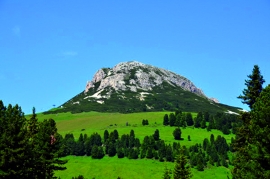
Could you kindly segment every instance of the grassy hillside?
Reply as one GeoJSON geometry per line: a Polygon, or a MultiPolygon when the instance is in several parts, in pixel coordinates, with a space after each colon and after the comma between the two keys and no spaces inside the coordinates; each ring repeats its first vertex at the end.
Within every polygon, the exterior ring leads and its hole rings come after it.
{"type": "Polygon", "coordinates": [[[106,96],[107,92],[111,94],[109,98],[107,97],[101,97],[99,100],[103,101],[103,104],[98,103],[95,98],[89,97],[97,92],[96,90],[100,84],[97,82],[95,88],[91,88],[87,93],[82,92],[77,95],[62,105],[63,108],[59,108],[58,110],[44,112],[48,114],[50,113],[69,112],[76,113],[92,111],[105,112],[111,112],[130,113],[137,112],[170,111],[174,111],[179,108],[181,111],[192,112],[207,111],[213,114],[217,112],[224,112],[230,110],[230,111],[239,112],[238,108],[222,104],[216,103],[206,98],[185,90],[180,87],[176,87],[164,82],[162,85],[154,87],[151,91],[141,91],[133,92],[129,90],[125,91],[116,91],[111,88],[106,88],[102,91],[101,95],[106,96]],[[145,96],[143,100],[140,99],[142,93],[150,93],[145,96]]]}
{"type": "MultiPolygon", "coordinates": [[[[163,116],[171,112],[147,112],[126,114],[112,113],[84,112],[86,113],[77,113],[75,114],[69,113],[47,114],[49,115],[38,114],[38,119],[41,120],[48,118],[53,118],[57,124],[58,132],[63,135],[67,133],[73,133],[77,139],[81,133],[90,135],[95,132],[99,133],[102,137],[105,129],[106,129],[110,132],[117,128],[119,135],[128,134],[132,128],[135,132],[135,136],[139,138],[141,142],[146,135],[152,135],[157,128],[160,133],[160,138],[167,143],[171,143],[175,141],[172,134],[175,127],[163,126],[163,116]],[[149,122],[149,126],[142,126],[142,120],[147,118],[149,122]],[[127,121],[129,125],[126,126],[127,121]]],[[[160,162],[153,160],[143,159],[131,160],[126,158],[122,159],[115,157],[111,158],[107,156],[100,160],[89,157],[83,157],[69,156],[66,157],[69,161],[67,165],[67,170],[63,171],[57,172],[57,176],[64,178],[70,178],[73,176],[77,176],[81,174],[90,178],[116,178],[119,176],[123,178],[162,178],[165,163],[160,162]]],[[[209,138],[212,133],[214,136],[221,135],[225,137],[228,143],[234,135],[223,135],[221,131],[213,130],[209,132],[205,129],[199,129],[191,127],[187,127],[186,129],[182,129],[182,137],[185,139],[179,143],[182,145],[190,146],[196,143],[202,143],[204,138],[209,138]],[[186,140],[189,134],[191,137],[191,141],[186,140]]],[[[228,168],[222,167],[209,167],[203,172],[199,172],[195,169],[192,170],[194,177],[192,178],[226,178],[227,174],[231,175],[228,168]]],[[[168,167],[173,169],[174,165],[173,163],[167,163],[168,167]]],[[[194,117],[197,113],[192,113],[194,117]]]]}

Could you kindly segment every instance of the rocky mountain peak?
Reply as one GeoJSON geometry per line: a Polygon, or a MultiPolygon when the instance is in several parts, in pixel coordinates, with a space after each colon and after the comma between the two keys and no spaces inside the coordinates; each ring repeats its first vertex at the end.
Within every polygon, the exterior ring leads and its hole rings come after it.
{"type": "Polygon", "coordinates": [[[196,94],[200,96],[206,97],[201,89],[197,88],[190,80],[173,72],[160,68],[149,65],[144,64],[140,62],[134,61],[128,62],[122,62],[118,64],[112,68],[103,68],[97,71],[92,80],[88,81],[84,92],[86,93],[92,88],[97,88],[97,91],[110,87],[118,91],[124,91],[129,90],[135,92],[139,89],[145,91],[151,91],[153,87],[161,85],[165,82],[171,85],[176,87],[180,87],[185,90],[196,94]]]}

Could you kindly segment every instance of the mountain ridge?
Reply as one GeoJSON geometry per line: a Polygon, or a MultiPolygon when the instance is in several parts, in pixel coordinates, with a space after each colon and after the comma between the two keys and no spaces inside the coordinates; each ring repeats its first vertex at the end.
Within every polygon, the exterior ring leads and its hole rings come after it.
{"type": "Polygon", "coordinates": [[[109,112],[119,112],[123,113],[149,111],[161,111],[165,110],[172,111],[176,109],[193,112],[206,111],[213,112],[224,112],[228,111],[239,112],[239,108],[234,107],[218,103],[216,99],[207,97],[201,89],[195,86],[193,82],[183,76],[167,70],[150,65],[146,65],[140,62],[134,61],[122,62],[116,65],[112,68],[101,68],[96,72],[91,81],[88,81],[84,90],[63,104],[56,112],[65,112],[70,111],[75,113],[78,112],[90,111],[109,112]]]}

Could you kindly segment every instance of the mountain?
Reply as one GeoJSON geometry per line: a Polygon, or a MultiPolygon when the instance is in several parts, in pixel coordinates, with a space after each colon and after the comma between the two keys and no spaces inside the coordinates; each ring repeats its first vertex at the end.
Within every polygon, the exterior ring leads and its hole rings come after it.
{"type": "Polygon", "coordinates": [[[218,100],[214,98],[208,98],[201,89],[197,88],[189,79],[170,71],[160,68],[134,61],[116,64],[113,68],[103,68],[97,71],[92,80],[87,82],[85,89],[83,91],[60,106],[58,110],[48,112],[65,112],[70,111],[74,113],[88,111],[111,112],[119,112],[123,113],[149,111],[161,111],[165,110],[172,111],[179,109],[182,111],[190,112],[207,111],[211,113],[220,112],[239,112],[239,108],[234,107],[218,103],[218,100]]]}

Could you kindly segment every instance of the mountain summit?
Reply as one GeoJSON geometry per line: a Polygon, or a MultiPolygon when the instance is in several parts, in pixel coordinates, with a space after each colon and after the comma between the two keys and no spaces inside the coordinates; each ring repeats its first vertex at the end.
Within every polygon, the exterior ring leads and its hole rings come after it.
{"type": "Polygon", "coordinates": [[[95,84],[100,83],[97,91],[103,90],[108,87],[110,87],[117,91],[124,91],[129,90],[133,92],[137,92],[139,90],[147,91],[151,92],[154,87],[162,85],[164,82],[169,84],[175,87],[180,87],[183,89],[204,97],[206,97],[202,91],[194,85],[191,81],[184,77],[170,71],[148,65],[135,61],[127,62],[120,63],[111,69],[112,68],[103,68],[98,71],[90,82],[87,82],[85,93],[87,93],[89,89],[94,88],[95,84]]]}
{"type": "Polygon", "coordinates": [[[80,93],[63,104],[58,110],[48,112],[65,112],[70,111],[75,113],[78,112],[90,111],[109,112],[120,112],[124,113],[131,112],[154,111],[161,111],[165,110],[172,111],[178,109],[182,111],[191,112],[207,111],[212,113],[217,112],[224,112],[228,111],[238,112],[237,108],[218,103],[216,99],[209,98],[204,94],[202,90],[196,87],[189,79],[170,71],[135,61],[118,63],[114,68],[102,68],[96,72],[92,80],[87,82],[85,89],[80,93]]]}

